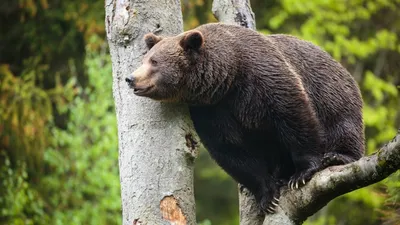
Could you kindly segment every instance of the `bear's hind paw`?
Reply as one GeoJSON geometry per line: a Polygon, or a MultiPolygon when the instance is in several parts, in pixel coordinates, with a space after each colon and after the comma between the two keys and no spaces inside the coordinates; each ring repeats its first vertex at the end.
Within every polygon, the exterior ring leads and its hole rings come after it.
{"type": "Polygon", "coordinates": [[[263,198],[261,201],[260,206],[262,211],[269,214],[274,214],[276,212],[277,208],[279,205],[279,195],[272,197],[272,200],[268,200],[267,198],[263,198]]]}

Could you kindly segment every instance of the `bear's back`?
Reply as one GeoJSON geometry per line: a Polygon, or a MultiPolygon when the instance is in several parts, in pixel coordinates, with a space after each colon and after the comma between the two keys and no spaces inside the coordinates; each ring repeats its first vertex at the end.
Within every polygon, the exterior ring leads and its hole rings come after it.
{"type": "MultiPolygon", "coordinates": [[[[260,83],[269,83],[275,79],[270,77],[269,73],[281,73],[289,70],[281,68],[290,67],[290,74],[281,74],[289,79],[295,79],[300,78],[301,83],[316,114],[325,133],[324,140],[328,152],[332,150],[328,148],[338,148],[337,143],[342,141],[343,135],[356,136],[360,143],[356,143],[359,152],[354,154],[362,154],[364,147],[362,112],[362,101],[360,92],[356,82],[347,70],[336,61],[326,52],[319,47],[313,44],[290,35],[280,34],[264,35],[250,29],[232,25],[215,23],[203,25],[197,28],[202,31],[208,40],[212,40],[211,47],[219,50],[214,52],[222,56],[217,58],[225,61],[219,63],[237,64],[246,67],[245,71],[251,71],[252,80],[257,80],[256,90],[260,88],[260,83]]],[[[244,109],[248,113],[257,109],[244,109]]]]}
{"type": "MultiPolygon", "coordinates": [[[[212,48],[218,48],[217,54],[222,55],[221,59],[226,59],[231,58],[228,63],[246,64],[249,65],[257,63],[279,63],[283,64],[282,61],[286,61],[293,70],[301,79],[302,84],[321,119],[325,122],[335,123],[334,118],[345,113],[353,114],[356,111],[360,111],[362,104],[361,96],[356,82],[346,69],[321,48],[313,44],[290,35],[281,34],[263,35],[253,30],[233,25],[215,23],[211,23],[197,27],[210,39],[214,42],[212,48]],[[230,51],[226,49],[234,49],[234,51],[230,51]]],[[[269,67],[276,69],[279,65],[274,65],[269,67]]],[[[281,65],[284,67],[288,65],[281,65]]]]}
{"type": "Polygon", "coordinates": [[[356,82],[347,70],[339,63],[333,59],[330,55],[320,48],[310,42],[299,39],[293,36],[278,34],[276,35],[269,35],[265,37],[273,42],[279,52],[288,62],[301,79],[302,83],[319,118],[326,129],[340,122],[345,118],[348,120],[354,120],[352,125],[358,125],[357,129],[362,129],[362,117],[361,113],[362,105],[362,101],[360,92],[356,82]]]}

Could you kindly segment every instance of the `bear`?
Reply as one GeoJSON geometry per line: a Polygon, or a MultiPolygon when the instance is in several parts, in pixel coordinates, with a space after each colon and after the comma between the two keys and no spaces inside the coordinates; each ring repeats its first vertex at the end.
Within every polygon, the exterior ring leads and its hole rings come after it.
{"type": "Polygon", "coordinates": [[[362,99],[358,85],[348,71],[323,50],[312,43],[287,34],[278,34],[264,35],[256,31],[235,25],[219,23],[208,23],[175,36],[158,36],[149,32],[143,38],[148,50],[143,59],[142,65],[125,79],[135,95],[163,102],[186,103],[196,131],[201,141],[217,164],[235,180],[253,194],[263,213],[275,213],[279,202],[281,188],[286,185],[292,189],[297,189],[305,185],[315,173],[329,166],[350,163],[362,157],[364,153],[364,128],[362,116],[362,99]]]}

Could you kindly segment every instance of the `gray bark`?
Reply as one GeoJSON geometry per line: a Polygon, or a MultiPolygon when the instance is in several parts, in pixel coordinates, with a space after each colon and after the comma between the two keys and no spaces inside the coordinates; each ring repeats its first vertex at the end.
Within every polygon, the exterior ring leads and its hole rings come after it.
{"type": "Polygon", "coordinates": [[[251,8],[250,1],[248,0],[213,0],[212,11],[216,18],[221,22],[229,24],[234,24],[242,26],[247,28],[256,29],[255,19],[254,14],[251,8]]]}
{"type": "Polygon", "coordinates": [[[239,184],[239,196],[239,211],[240,225],[260,225],[262,224],[265,217],[265,214],[260,211],[258,206],[253,195],[246,189],[240,189],[241,185],[239,184]]]}
{"type": "MultiPolygon", "coordinates": [[[[318,173],[303,187],[298,190],[290,190],[287,188],[282,188],[282,193],[280,199],[279,206],[275,214],[269,214],[265,215],[260,213],[253,195],[245,189],[239,192],[240,221],[240,225],[298,225],[315,213],[330,201],[339,196],[348,192],[364,187],[382,180],[399,169],[400,169],[400,129],[399,132],[392,142],[386,145],[376,153],[370,156],[366,156],[357,161],[350,164],[330,167],[318,173]]],[[[249,0],[214,0],[212,9],[214,14],[219,21],[224,23],[240,25],[248,28],[255,29],[254,15],[251,9],[249,0]]]]}
{"type": "Polygon", "coordinates": [[[172,1],[150,0],[143,1],[137,0],[106,0],[106,28],[112,61],[113,75],[113,94],[115,101],[118,125],[119,149],[119,162],[121,189],[123,221],[123,225],[142,224],[195,224],[195,204],[193,190],[193,165],[197,152],[197,145],[187,107],[180,105],[163,104],[146,98],[135,96],[125,82],[125,77],[135,70],[139,65],[143,56],[146,52],[143,36],[150,31],[158,35],[175,35],[182,32],[183,28],[180,1],[176,0],[172,1]]]}

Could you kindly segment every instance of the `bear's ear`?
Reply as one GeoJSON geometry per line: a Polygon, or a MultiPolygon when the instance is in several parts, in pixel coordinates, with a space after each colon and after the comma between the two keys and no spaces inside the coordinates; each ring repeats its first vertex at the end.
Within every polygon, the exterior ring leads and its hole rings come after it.
{"type": "Polygon", "coordinates": [[[182,38],[180,42],[180,46],[186,51],[187,50],[198,50],[203,45],[204,39],[204,38],[201,32],[199,31],[190,31],[182,38]]]}
{"type": "Polygon", "coordinates": [[[154,35],[153,33],[149,33],[144,36],[144,40],[148,48],[149,49],[150,49],[156,44],[163,39],[162,38],[162,37],[154,35]]]}

